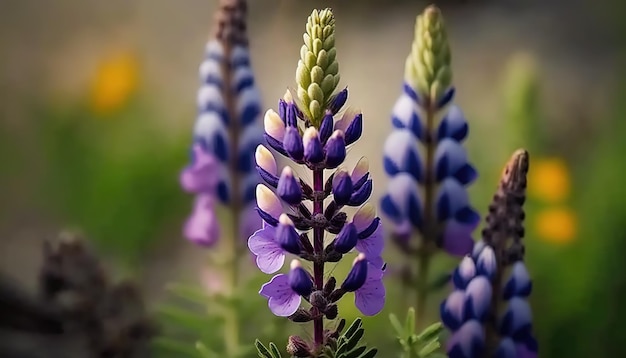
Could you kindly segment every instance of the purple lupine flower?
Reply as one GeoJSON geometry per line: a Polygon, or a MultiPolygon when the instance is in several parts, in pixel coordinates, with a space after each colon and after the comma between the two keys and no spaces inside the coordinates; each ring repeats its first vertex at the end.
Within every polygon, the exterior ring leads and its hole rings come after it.
{"type": "Polygon", "coordinates": [[[447,345],[448,356],[452,358],[470,358],[488,356],[500,358],[537,358],[538,346],[532,332],[532,316],[531,309],[526,299],[531,294],[532,286],[530,276],[523,261],[524,248],[522,243],[524,214],[522,206],[525,198],[526,177],[528,168],[528,154],[524,151],[518,151],[513,156],[505,170],[497,192],[491,205],[486,227],[483,231],[483,240],[477,243],[471,253],[463,259],[452,275],[453,291],[441,305],[441,320],[452,333],[447,345]],[[511,266],[510,275],[507,279],[503,271],[511,266]]]}
{"type": "Polygon", "coordinates": [[[278,111],[268,110],[263,117],[267,147],[259,145],[255,153],[257,171],[266,184],[259,184],[256,190],[257,210],[265,226],[250,237],[247,245],[256,257],[256,262],[263,273],[274,273],[281,269],[288,254],[313,263],[310,274],[298,263],[293,265],[288,275],[278,274],[262,287],[260,294],[268,299],[268,304],[274,314],[299,322],[313,321],[314,339],[311,349],[318,349],[326,343],[323,325],[324,318],[333,320],[338,316],[337,302],[348,292],[354,292],[356,306],[364,315],[374,315],[382,310],[385,300],[385,289],[382,283],[384,264],[382,257],[384,244],[380,221],[373,206],[367,203],[373,189],[367,160],[363,157],[351,172],[342,166],[347,154],[347,148],[362,136],[363,117],[361,113],[347,111],[338,115],[349,97],[347,87],[334,94],[339,80],[338,69],[334,47],[334,19],[331,10],[327,9],[310,15],[296,77],[299,89],[293,94],[288,91],[278,104],[278,111]],[[338,288],[336,278],[325,273],[325,264],[339,261],[353,252],[358,252],[353,268],[338,288]],[[291,163],[280,170],[269,148],[287,158],[291,163]],[[295,174],[308,169],[312,174],[312,182],[295,174]],[[358,208],[352,218],[343,210],[347,207],[358,208]],[[303,298],[311,307],[300,307],[303,298]],[[335,171],[329,177],[325,177],[325,170],[335,171]],[[328,234],[337,236],[332,240],[324,240],[328,234]]]}
{"type": "MultiPolygon", "coordinates": [[[[180,180],[183,190],[204,198],[211,197],[214,203],[221,203],[229,208],[238,224],[237,231],[231,235],[240,235],[247,238],[263,224],[254,211],[254,190],[260,179],[254,167],[253,149],[262,141],[262,132],[259,121],[261,106],[250,63],[248,44],[245,31],[245,23],[246,3],[241,1],[236,3],[235,8],[226,8],[222,5],[220,16],[224,17],[224,25],[219,27],[214,37],[206,44],[205,57],[199,68],[200,86],[197,96],[198,115],[194,126],[191,159],[190,164],[182,171],[180,180]]],[[[199,208],[197,204],[185,227],[184,234],[189,240],[207,246],[214,244],[217,240],[220,230],[214,211],[215,205],[199,208]],[[205,227],[209,222],[213,227],[205,227]]]]}
{"type": "Polygon", "coordinates": [[[434,243],[452,255],[463,256],[472,250],[473,243],[472,234],[480,220],[479,214],[471,207],[465,187],[475,181],[478,173],[468,161],[466,152],[462,145],[468,133],[467,122],[459,107],[452,103],[455,92],[451,79],[449,48],[440,12],[432,5],[417,20],[415,41],[406,66],[402,93],[393,107],[391,119],[393,130],[385,142],[383,161],[385,171],[390,177],[386,194],[381,201],[382,210],[394,224],[394,231],[401,247],[406,247],[408,239],[414,232],[420,236],[422,245],[434,243]],[[421,39],[425,37],[437,40],[425,43],[421,39]],[[424,61],[425,57],[438,59],[430,62],[424,61]],[[429,73],[438,75],[428,77],[429,73]]]}

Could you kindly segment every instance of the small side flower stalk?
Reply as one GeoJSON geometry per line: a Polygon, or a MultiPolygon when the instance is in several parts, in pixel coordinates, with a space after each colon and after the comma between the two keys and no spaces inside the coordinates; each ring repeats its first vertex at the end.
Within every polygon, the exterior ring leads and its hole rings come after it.
{"type": "Polygon", "coordinates": [[[525,216],[523,205],[525,200],[526,180],[529,164],[529,156],[525,150],[517,150],[506,166],[496,193],[490,205],[482,238],[475,246],[472,253],[464,258],[453,275],[454,290],[441,305],[441,317],[444,324],[452,333],[447,344],[447,350],[449,358],[537,358],[538,346],[533,334],[531,309],[526,299],[531,293],[532,283],[524,262],[524,245],[522,239],[524,235],[523,221],[525,216]]]}
{"type": "Polygon", "coordinates": [[[415,258],[417,269],[409,265],[404,282],[407,288],[417,289],[416,311],[419,325],[424,324],[429,282],[429,268],[433,256],[441,249],[454,256],[462,256],[471,252],[474,242],[471,235],[479,223],[480,217],[470,204],[466,187],[477,179],[477,172],[468,161],[467,154],[462,144],[468,134],[468,124],[460,108],[452,102],[455,92],[452,82],[451,55],[441,11],[434,6],[429,6],[417,19],[411,53],[406,60],[403,92],[392,110],[392,124],[394,128],[384,146],[384,169],[390,177],[387,191],[381,201],[381,208],[393,223],[393,240],[408,257],[415,258]]]}
{"type": "Polygon", "coordinates": [[[289,273],[276,275],[260,289],[260,294],[268,299],[269,308],[275,315],[287,317],[292,321],[300,323],[313,322],[313,342],[307,342],[302,337],[290,336],[288,346],[289,354],[299,357],[344,357],[344,353],[354,357],[372,357],[376,352],[353,345],[339,348],[344,321],[334,329],[324,328],[324,320],[335,320],[338,316],[337,302],[348,293],[354,293],[356,307],[365,315],[374,315],[382,310],[385,299],[385,289],[382,282],[384,264],[382,259],[383,243],[381,224],[373,206],[366,203],[372,192],[372,185],[367,160],[362,157],[351,171],[341,167],[346,157],[346,147],[357,141],[362,133],[362,113],[347,110],[338,115],[348,98],[347,88],[335,93],[339,80],[339,70],[335,45],[335,19],[330,9],[313,11],[308,20],[296,73],[297,89],[295,97],[289,90],[278,103],[278,113],[270,109],[264,114],[265,138],[269,147],[289,159],[294,167],[286,166],[279,171],[274,157],[267,147],[260,145],[256,151],[256,167],[267,185],[259,184],[256,190],[258,212],[265,226],[250,237],[248,245],[260,270],[270,275],[283,267],[287,253],[299,258],[291,261],[289,273]],[[354,250],[358,252],[348,275],[341,283],[326,272],[324,265],[341,261],[354,250]],[[343,209],[347,207],[359,207],[351,220],[343,209]],[[311,173],[312,183],[295,173],[307,171],[311,173]],[[325,178],[325,170],[333,170],[332,174],[325,178]],[[304,299],[306,307],[301,306],[304,299]]]}
{"type": "MultiPolygon", "coordinates": [[[[221,238],[227,237],[217,251],[214,262],[222,263],[224,274],[229,276],[225,294],[233,297],[240,283],[239,270],[240,259],[246,251],[243,237],[247,238],[263,224],[254,211],[254,193],[260,178],[254,167],[254,150],[263,138],[259,119],[261,112],[260,99],[251,67],[246,30],[247,3],[243,0],[221,0],[216,15],[213,35],[206,45],[204,61],[200,65],[199,72],[201,84],[198,94],[197,103],[199,112],[193,131],[193,142],[191,150],[191,162],[181,173],[180,180],[182,188],[196,197],[193,211],[184,227],[184,237],[202,247],[214,248],[221,238]],[[223,228],[217,217],[216,209],[219,204],[223,205],[232,220],[232,227],[226,229],[227,235],[222,234],[223,228]]],[[[231,312],[226,313],[224,335],[226,354],[230,357],[238,356],[239,334],[237,310],[233,308],[231,312]]]]}

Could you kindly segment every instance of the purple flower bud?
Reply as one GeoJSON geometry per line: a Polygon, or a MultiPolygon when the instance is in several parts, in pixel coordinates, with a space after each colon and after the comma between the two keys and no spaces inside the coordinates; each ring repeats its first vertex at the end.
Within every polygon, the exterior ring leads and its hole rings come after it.
{"type": "Polygon", "coordinates": [[[416,138],[422,138],[422,134],[423,130],[420,118],[418,114],[419,108],[415,100],[408,95],[404,93],[397,100],[392,110],[392,124],[395,128],[402,129],[407,129],[411,131],[416,138]]]}
{"type": "Polygon", "coordinates": [[[532,314],[530,306],[525,299],[517,297],[513,297],[509,302],[507,309],[502,318],[500,324],[500,334],[511,337],[515,340],[520,340],[527,339],[531,332],[532,324],[532,314]]]}
{"type": "Polygon", "coordinates": [[[505,300],[508,300],[515,296],[522,297],[528,297],[532,290],[532,282],[529,274],[524,263],[521,261],[517,261],[513,266],[512,270],[511,275],[505,286],[503,294],[505,300]]]}
{"type": "Polygon", "coordinates": [[[363,122],[361,113],[358,113],[353,119],[348,126],[345,131],[345,145],[349,145],[357,141],[361,137],[362,133],[363,122]]]}
{"type": "Polygon", "coordinates": [[[325,144],[332,134],[333,133],[334,119],[332,113],[329,111],[327,111],[322,120],[320,126],[320,131],[319,129],[320,135],[320,139],[323,144],[325,144]]]}
{"type": "Polygon", "coordinates": [[[478,276],[471,281],[468,285],[465,292],[467,297],[468,309],[468,317],[483,321],[489,311],[492,295],[492,289],[491,284],[487,278],[483,276],[478,276]]]}
{"type": "Polygon", "coordinates": [[[328,140],[325,147],[326,155],[326,168],[331,169],[335,168],[339,165],[345,160],[346,154],[346,144],[344,141],[344,136],[342,131],[336,130],[331,136],[328,140]]]}
{"type": "Polygon", "coordinates": [[[502,339],[497,349],[495,354],[495,358],[518,358],[516,345],[513,340],[507,337],[507,338],[502,339]]]}
{"type": "Polygon", "coordinates": [[[460,264],[455,270],[452,276],[453,282],[456,288],[461,289],[465,289],[470,281],[476,276],[477,271],[475,266],[474,261],[471,257],[464,257],[460,264]]]}
{"type": "Polygon", "coordinates": [[[312,291],[313,287],[313,282],[310,275],[307,271],[303,269],[299,261],[294,259],[291,263],[290,270],[288,277],[289,285],[293,291],[297,293],[301,296],[306,297],[310,295],[312,291]]]}
{"type": "Polygon", "coordinates": [[[466,120],[461,110],[458,106],[454,105],[449,108],[447,113],[440,123],[437,132],[437,138],[440,140],[444,138],[451,138],[459,142],[463,141],[467,137],[469,128],[466,120]]]}
{"type": "Polygon", "coordinates": [[[273,138],[278,142],[282,142],[285,134],[285,124],[279,115],[273,110],[269,109],[264,116],[264,129],[267,135],[273,138]]]}
{"type": "Polygon", "coordinates": [[[398,130],[391,133],[385,142],[383,152],[384,167],[385,171],[388,175],[393,176],[403,173],[408,173],[418,181],[422,181],[423,170],[419,153],[418,144],[411,132],[407,130],[398,130]]]}
{"type": "Polygon", "coordinates": [[[487,246],[482,251],[478,257],[476,263],[478,275],[482,275],[485,276],[491,280],[495,276],[497,269],[497,263],[495,253],[491,247],[487,246]]]}
{"type": "Polygon", "coordinates": [[[298,205],[302,200],[302,190],[301,186],[299,182],[295,177],[292,170],[289,166],[284,167],[278,182],[276,193],[281,199],[290,205],[298,205]]]}
{"type": "Polygon", "coordinates": [[[281,214],[278,225],[276,231],[276,240],[280,245],[282,249],[290,253],[295,255],[299,255],[301,251],[300,237],[295,228],[293,223],[289,217],[285,214],[281,214]]]}
{"type": "Polygon", "coordinates": [[[392,220],[398,225],[400,225],[409,220],[415,228],[420,228],[422,223],[422,211],[419,194],[417,190],[417,183],[413,177],[406,173],[400,173],[389,180],[387,188],[387,194],[381,199],[381,209],[392,220]]]}
{"type": "Polygon", "coordinates": [[[335,251],[342,254],[346,254],[356,246],[358,239],[358,233],[356,228],[353,223],[349,223],[344,225],[344,226],[337,236],[335,243],[335,251]]]}
{"type": "Polygon", "coordinates": [[[277,165],[273,155],[267,148],[262,145],[259,145],[256,150],[255,155],[255,161],[257,166],[257,170],[262,179],[270,186],[276,188],[278,185],[277,169],[277,165]]]}
{"type": "Polygon", "coordinates": [[[455,290],[440,304],[440,313],[443,324],[452,331],[458,330],[465,321],[466,317],[465,309],[466,305],[466,296],[463,290],[455,290]]]}
{"type": "Polygon", "coordinates": [[[332,190],[334,201],[340,206],[346,205],[350,200],[353,193],[353,189],[352,180],[350,176],[347,172],[342,170],[338,170],[334,175],[332,183],[332,190]]]}
{"type": "Polygon", "coordinates": [[[470,320],[464,324],[457,331],[452,334],[448,340],[447,347],[448,358],[475,358],[479,357],[483,350],[485,345],[485,336],[483,327],[477,320],[470,320]]]}
{"type": "Polygon", "coordinates": [[[486,243],[482,240],[480,240],[475,243],[475,244],[471,254],[472,258],[476,261],[477,260],[479,255],[480,255],[485,247],[487,247],[486,243]]]}
{"type": "Polygon", "coordinates": [[[297,127],[297,112],[296,105],[293,103],[288,103],[287,102],[285,123],[287,127],[297,127]]]}
{"type": "Polygon", "coordinates": [[[354,261],[351,269],[343,283],[342,282],[341,288],[349,292],[353,292],[356,291],[364,285],[367,278],[368,266],[368,262],[366,259],[364,254],[359,254],[354,261]]]}
{"type": "Polygon", "coordinates": [[[305,150],[303,144],[303,139],[300,135],[298,129],[290,126],[286,128],[284,137],[283,142],[283,146],[285,150],[291,158],[298,162],[302,160],[304,156],[305,150]]]}
{"type": "Polygon", "coordinates": [[[318,131],[313,127],[308,127],[305,131],[303,135],[302,141],[304,146],[304,157],[307,162],[315,164],[321,163],[324,159],[324,153],[322,144],[320,140],[318,131]]]}
{"type": "Polygon", "coordinates": [[[328,108],[333,115],[337,114],[339,111],[345,104],[347,100],[348,96],[348,90],[349,89],[345,88],[344,89],[340,91],[330,98],[328,106],[328,108]]]}
{"type": "Polygon", "coordinates": [[[283,98],[279,99],[278,108],[279,109],[278,113],[279,117],[283,122],[283,126],[286,126],[287,106],[287,103],[283,98]]]}
{"type": "Polygon", "coordinates": [[[373,184],[372,180],[368,180],[354,192],[348,204],[350,206],[359,206],[366,202],[369,198],[372,192],[373,188],[373,184]]]}
{"type": "Polygon", "coordinates": [[[226,163],[229,159],[229,145],[227,129],[215,112],[204,112],[197,119],[193,130],[194,140],[202,144],[205,150],[214,155],[223,163],[226,163]]]}
{"type": "Polygon", "coordinates": [[[440,109],[444,107],[449,103],[451,102],[454,97],[455,92],[455,88],[453,87],[449,87],[444,93],[437,103],[437,108],[440,109]]]}
{"type": "Polygon", "coordinates": [[[351,174],[351,177],[355,190],[359,188],[368,180],[369,176],[369,160],[365,157],[361,157],[355,166],[351,174]]]}
{"type": "Polygon", "coordinates": [[[276,226],[278,223],[278,219],[282,213],[282,205],[280,201],[272,191],[266,186],[262,184],[258,184],[256,188],[256,194],[258,211],[262,218],[267,223],[272,226],[276,226]]]}
{"type": "Polygon", "coordinates": [[[435,166],[436,180],[441,181],[448,177],[453,177],[462,185],[467,185],[474,181],[478,175],[473,166],[468,163],[467,155],[465,150],[459,142],[449,138],[445,138],[438,143],[435,153],[435,166]]]}

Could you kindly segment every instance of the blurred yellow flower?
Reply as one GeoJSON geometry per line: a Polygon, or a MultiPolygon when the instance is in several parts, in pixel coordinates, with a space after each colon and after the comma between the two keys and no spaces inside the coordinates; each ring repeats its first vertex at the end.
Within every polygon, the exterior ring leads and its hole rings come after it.
{"type": "Polygon", "coordinates": [[[91,85],[91,105],[93,110],[97,113],[107,113],[117,110],[123,106],[136,89],[138,85],[139,75],[139,64],[136,56],[132,53],[127,52],[114,55],[103,60],[99,65],[97,69],[91,85]]]}
{"type": "Polygon", "coordinates": [[[535,227],[537,233],[540,238],[551,243],[564,244],[571,242],[575,238],[577,231],[577,222],[575,213],[570,208],[562,207],[545,209],[539,212],[536,218],[535,227]]]}
{"type": "Polygon", "coordinates": [[[542,158],[538,159],[533,162],[529,171],[528,186],[529,195],[549,203],[557,203],[566,199],[569,195],[571,187],[570,177],[566,162],[561,158],[555,157],[553,158],[542,158]]]}

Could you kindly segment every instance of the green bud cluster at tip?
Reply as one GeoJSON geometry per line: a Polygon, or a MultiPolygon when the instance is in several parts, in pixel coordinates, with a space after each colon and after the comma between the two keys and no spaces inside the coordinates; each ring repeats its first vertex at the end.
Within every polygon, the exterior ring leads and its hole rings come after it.
{"type": "Polygon", "coordinates": [[[297,96],[301,102],[303,114],[310,119],[313,126],[319,127],[325,109],[331,96],[336,88],[340,79],[338,63],[336,59],[335,38],[335,19],[331,9],[325,9],[320,11],[314,10],[308,19],[306,26],[306,32],[303,36],[304,44],[301,48],[299,61],[296,72],[296,81],[298,85],[297,96]]]}
{"type": "Polygon", "coordinates": [[[418,93],[421,97],[427,99],[431,102],[436,102],[452,84],[451,55],[443,19],[440,11],[436,6],[432,5],[425,9],[423,13],[418,16],[416,21],[414,41],[411,52],[406,61],[405,68],[405,79],[418,93]]]}

